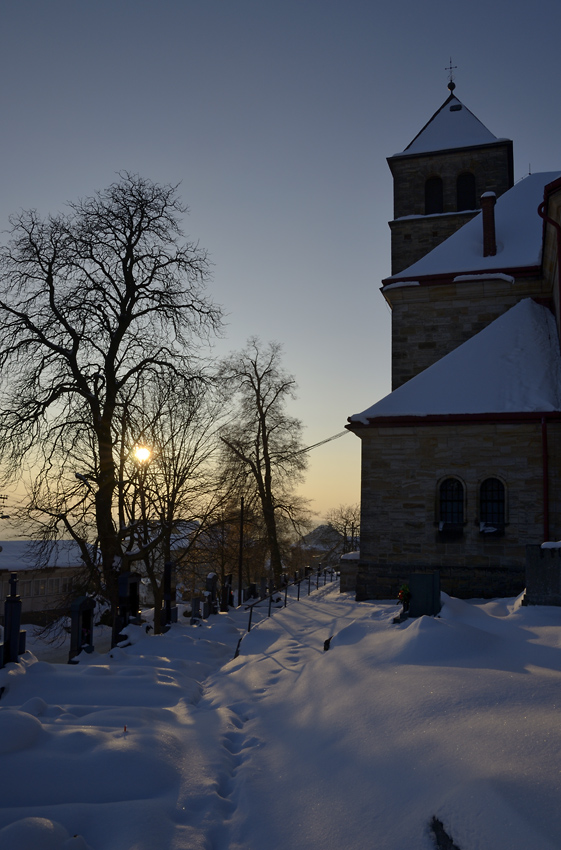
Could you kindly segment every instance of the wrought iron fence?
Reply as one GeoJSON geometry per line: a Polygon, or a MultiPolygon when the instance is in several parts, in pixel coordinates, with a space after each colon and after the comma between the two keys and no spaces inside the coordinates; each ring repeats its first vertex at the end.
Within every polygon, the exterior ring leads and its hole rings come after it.
{"type": "MultiPolygon", "coordinates": [[[[289,601],[299,601],[302,593],[302,584],[307,595],[327,584],[327,580],[332,583],[337,576],[336,570],[331,567],[320,567],[316,570],[308,569],[306,574],[291,581],[287,580],[279,588],[275,588],[269,593],[260,597],[253,602],[246,605],[245,610],[249,611],[247,633],[252,629],[254,612],[260,605],[267,604],[267,615],[260,622],[267,618],[271,617],[274,601],[276,608],[286,608],[289,601]],[[292,595],[288,594],[292,589],[292,595]],[[279,601],[283,604],[278,605],[279,601]]],[[[242,638],[240,638],[235,657],[239,654],[239,648],[242,638]]]]}

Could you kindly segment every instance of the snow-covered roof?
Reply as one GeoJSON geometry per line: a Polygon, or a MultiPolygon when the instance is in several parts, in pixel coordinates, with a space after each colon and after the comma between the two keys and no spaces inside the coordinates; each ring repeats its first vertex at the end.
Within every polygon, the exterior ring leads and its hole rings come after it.
{"type": "Polygon", "coordinates": [[[480,213],[473,218],[447,239],[411,266],[386,280],[388,284],[401,280],[415,280],[440,274],[457,274],[538,266],[541,262],[543,225],[542,219],[538,216],[537,209],[543,199],[545,186],[561,176],[561,172],[544,172],[529,175],[499,197],[494,209],[497,251],[495,256],[483,257],[483,227],[480,213]]]}
{"type": "Polygon", "coordinates": [[[457,97],[450,95],[447,99],[402,153],[395,155],[400,156],[488,144],[500,141],[482,123],[474,114],[461,103],[457,97]]]}
{"type": "Polygon", "coordinates": [[[368,424],[369,420],[380,417],[421,416],[460,414],[545,412],[561,410],[561,359],[555,320],[549,309],[525,298],[469,340],[366,410],[350,417],[348,422],[368,424]]]}
{"type": "MultiPolygon", "coordinates": [[[[37,561],[33,554],[33,547],[34,541],[28,540],[12,540],[0,542],[2,550],[0,554],[0,570],[18,571],[36,569],[38,568],[37,561]]],[[[83,565],[79,547],[74,541],[69,540],[58,542],[51,552],[47,563],[40,566],[57,567],[77,567],[83,565]]]]}

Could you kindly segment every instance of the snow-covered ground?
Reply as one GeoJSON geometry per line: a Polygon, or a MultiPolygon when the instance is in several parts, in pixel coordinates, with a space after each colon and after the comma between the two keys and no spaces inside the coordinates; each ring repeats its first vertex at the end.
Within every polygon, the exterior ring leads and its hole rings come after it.
{"type": "Polygon", "coordinates": [[[356,602],[329,584],[264,621],[243,638],[238,659],[232,657],[248,618],[243,610],[217,616],[201,627],[178,624],[165,636],[147,636],[142,626],[130,629],[131,646],[84,657],[79,665],[52,664],[29,653],[0,672],[0,833],[1,850],[307,850],[434,850],[429,824],[435,815],[461,850],[551,850],[561,847],[561,608],[523,608],[515,599],[476,603],[446,597],[440,618],[424,617],[393,626],[395,603],[356,602]],[[323,641],[334,634],[329,652],[323,641]]]}

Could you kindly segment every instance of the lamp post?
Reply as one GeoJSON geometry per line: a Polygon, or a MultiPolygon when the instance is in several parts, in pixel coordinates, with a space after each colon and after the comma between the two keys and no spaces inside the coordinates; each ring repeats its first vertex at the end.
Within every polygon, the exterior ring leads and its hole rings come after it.
{"type": "Polygon", "coordinates": [[[133,455],[137,464],[138,474],[138,488],[139,492],[141,516],[140,518],[142,530],[142,538],[140,542],[145,546],[148,542],[148,519],[146,513],[146,504],[145,483],[147,467],[151,457],[152,453],[151,449],[147,446],[142,444],[136,444],[133,449],[133,455]]]}

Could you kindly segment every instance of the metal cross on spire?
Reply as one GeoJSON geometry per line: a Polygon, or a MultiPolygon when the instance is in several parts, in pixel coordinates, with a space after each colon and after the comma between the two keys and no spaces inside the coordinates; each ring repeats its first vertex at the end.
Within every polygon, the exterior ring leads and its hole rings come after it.
{"type": "Polygon", "coordinates": [[[444,69],[447,70],[449,75],[448,88],[452,93],[456,86],[454,82],[454,76],[453,71],[457,69],[458,66],[454,66],[452,63],[452,57],[450,57],[450,61],[449,65],[444,69]]]}

